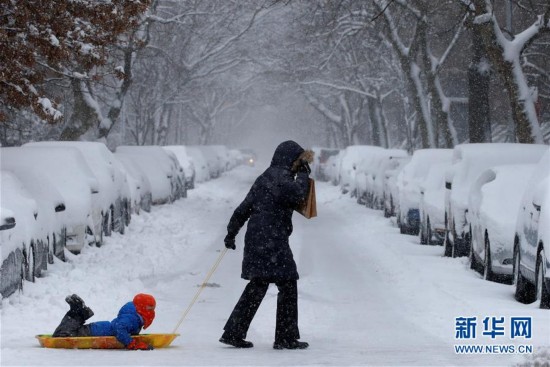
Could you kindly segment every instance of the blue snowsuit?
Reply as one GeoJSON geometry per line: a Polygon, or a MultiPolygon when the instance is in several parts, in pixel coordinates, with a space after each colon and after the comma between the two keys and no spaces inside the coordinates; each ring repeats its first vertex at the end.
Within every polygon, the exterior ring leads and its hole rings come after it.
{"type": "Polygon", "coordinates": [[[144,323],[142,317],[138,314],[133,302],[127,302],[120,310],[117,317],[111,321],[101,321],[90,323],[89,326],[91,336],[113,336],[126,347],[132,340],[131,335],[136,335],[140,333],[144,323]]]}

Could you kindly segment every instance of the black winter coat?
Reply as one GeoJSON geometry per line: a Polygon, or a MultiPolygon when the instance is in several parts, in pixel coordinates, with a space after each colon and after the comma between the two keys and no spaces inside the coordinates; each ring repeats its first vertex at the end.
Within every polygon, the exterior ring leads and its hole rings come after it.
{"type": "Polygon", "coordinates": [[[247,220],[249,220],[245,237],[245,243],[241,277],[248,280],[255,278],[266,278],[274,281],[282,279],[298,279],[299,277],[293,255],[289,245],[289,237],[292,232],[292,216],[294,208],[306,199],[308,188],[308,173],[300,172],[296,174],[291,171],[292,164],[304,150],[296,143],[292,141],[287,141],[280,144],[275,151],[270,167],[256,179],[245,199],[234,212],[227,227],[229,237],[234,238],[247,220]]]}

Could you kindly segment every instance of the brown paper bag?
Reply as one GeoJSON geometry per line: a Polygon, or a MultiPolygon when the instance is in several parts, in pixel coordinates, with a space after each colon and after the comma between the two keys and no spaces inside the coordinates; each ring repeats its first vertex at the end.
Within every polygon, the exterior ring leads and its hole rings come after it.
{"type": "Polygon", "coordinates": [[[309,181],[309,185],[308,194],[306,200],[295,210],[306,218],[309,219],[317,216],[316,202],[315,185],[315,181],[310,178],[309,181]]]}

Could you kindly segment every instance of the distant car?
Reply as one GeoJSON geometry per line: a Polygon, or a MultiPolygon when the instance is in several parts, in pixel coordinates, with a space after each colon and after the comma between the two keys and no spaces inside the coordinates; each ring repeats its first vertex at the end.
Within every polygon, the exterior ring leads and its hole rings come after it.
{"type": "Polygon", "coordinates": [[[418,235],[420,230],[420,206],[421,192],[420,188],[428,174],[430,167],[434,164],[450,161],[452,150],[448,149],[421,149],[414,152],[411,159],[400,172],[397,177],[397,185],[399,197],[396,216],[398,225],[401,233],[414,235],[418,235]]]}
{"type": "Polygon", "coordinates": [[[176,145],[172,146],[165,146],[162,148],[173,152],[177,158],[179,163],[183,169],[185,175],[186,189],[194,189],[195,183],[195,169],[194,164],[192,159],[188,154],[186,146],[180,145],[176,145]]]}
{"type": "Polygon", "coordinates": [[[337,154],[329,157],[324,167],[324,174],[327,176],[328,180],[332,185],[337,186],[339,185],[341,161],[343,154],[344,150],[342,150],[337,154]]]}
{"type": "Polygon", "coordinates": [[[173,177],[175,177],[175,192],[174,196],[175,200],[182,198],[187,198],[187,190],[186,177],[185,173],[176,156],[175,153],[169,150],[165,150],[169,157],[171,161],[171,168],[173,173],[173,177]]]}
{"type": "Polygon", "coordinates": [[[399,196],[397,185],[397,177],[401,171],[412,158],[408,155],[407,157],[393,158],[395,168],[385,171],[384,177],[383,188],[383,198],[382,196],[384,216],[387,218],[396,216],[396,208],[398,204],[398,200],[399,196]]]}
{"type": "Polygon", "coordinates": [[[242,153],[244,164],[245,164],[251,167],[254,167],[257,160],[257,155],[253,149],[247,148],[242,148],[238,150],[242,153]]]}
{"type": "Polygon", "coordinates": [[[37,243],[36,232],[36,219],[39,214],[35,201],[15,175],[7,171],[1,171],[0,178],[0,193],[2,200],[0,219],[2,223],[0,234],[1,265],[0,270],[0,293],[3,297],[7,297],[18,290],[22,289],[24,280],[34,281],[37,269],[36,262],[40,260],[41,244],[37,243]]]}
{"type": "Polygon", "coordinates": [[[467,216],[470,227],[471,248],[470,261],[471,268],[482,272],[485,279],[492,281],[503,281],[512,280],[513,270],[513,254],[515,226],[522,197],[527,186],[527,177],[531,177],[535,168],[535,164],[527,164],[523,165],[505,165],[492,167],[482,172],[470,190],[467,216]]]}
{"type": "Polygon", "coordinates": [[[195,170],[195,182],[201,183],[210,180],[210,171],[208,163],[201,150],[196,147],[190,146],[186,146],[186,151],[193,163],[195,170]]]}
{"type": "Polygon", "coordinates": [[[402,158],[408,157],[408,153],[404,150],[396,149],[385,149],[376,154],[376,161],[369,172],[368,171],[366,186],[366,197],[365,204],[372,209],[382,210],[384,206],[384,185],[386,172],[398,167],[402,158]]]}
{"type": "Polygon", "coordinates": [[[328,174],[328,168],[329,158],[337,155],[341,151],[338,149],[321,148],[319,154],[317,164],[318,164],[317,168],[316,177],[321,181],[329,181],[330,178],[328,174]]]}
{"type": "Polygon", "coordinates": [[[442,245],[445,237],[445,224],[444,220],[445,212],[445,174],[451,163],[451,154],[448,154],[448,161],[432,164],[429,168],[428,172],[424,180],[420,186],[420,194],[421,192],[419,211],[420,209],[420,244],[442,245]]]}
{"type": "Polygon", "coordinates": [[[361,145],[354,145],[352,146],[348,146],[344,151],[341,159],[341,163],[339,173],[339,184],[343,193],[345,194],[349,192],[352,197],[357,197],[356,177],[358,172],[363,172],[368,162],[367,162],[374,152],[382,150],[383,148],[375,146],[361,145]]]}
{"type": "Polygon", "coordinates": [[[224,170],[224,163],[222,159],[215,148],[212,146],[198,145],[200,146],[192,146],[199,150],[203,155],[208,164],[209,174],[210,178],[214,179],[220,177],[224,170]]]}
{"type": "Polygon", "coordinates": [[[528,180],[527,187],[522,198],[517,219],[514,244],[514,256],[513,260],[514,268],[515,297],[519,302],[528,303],[538,301],[540,308],[549,309],[550,305],[550,183],[550,150],[548,150],[537,164],[533,174],[528,180]]]}
{"type": "MultiPolygon", "coordinates": [[[[74,148],[80,151],[86,162],[98,181],[99,187],[99,193],[97,197],[99,201],[103,218],[103,232],[106,236],[110,236],[112,231],[124,233],[126,224],[130,219],[126,217],[132,214],[128,212],[130,191],[126,176],[122,170],[120,164],[109,149],[102,143],[96,142],[46,141],[44,142],[38,142],[28,143],[23,146],[36,147],[69,147],[74,148]]],[[[96,232],[99,232],[99,228],[96,228],[96,232]]]]}
{"type": "Polygon", "coordinates": [[[152,198],[151,185],[147,176],[136,160],[129,156],[115,152],[115,156],[125,169],[130,187],[131,207],[132,211],[136,214],[139,214],[141,209],[147,212],[151,212],[152,198]]]}
{"type": "Polygon", "coordinates": [[[126,156],[142,169],[146,175],[151,186],[152,205],[158,205],[167,203],[171,203],[176,199],[177,191],[177,174],[174,170],[174,164],[168,153],[161,146],[118,146],[115,152],[117,156],[122,155],[126,156]]]}
{"type": "MultiPolygon", "coordinates": [[[[99,184],[80,151],[71,147],[64,147],[25,146],[17,148],[3,148],[0,156],[2,167],[16,173],[25,179],[30,184],[34,178],[44,177],[38,182],[43,182],[43,189],[53,186],[62,197],[65,210],[56,214],[56,218],[62,222],[60,226],[64,228],[64,239],[61,240],[69,251],[78,254],[85,245],[101,245],[103,241],[103,233],[101,208],[101,203],[98,198],[99,192],[99,184]]],[[[52,188],[45,200],[54,205],[57,200],[52,188]]],[[[40,190],[36,188],[32,190],[40,190]]]]}
{"type": "Polygon", "coordinates": [[[325,182],[329,180],[325,172],[325,166],[329,157],[338,154],[339,149],[334,149],[322,147],[314,146],[310,149],[314,152],[314,159],[310,167],[312,171],[313,176],[316,180],[325,182]]]}
{"type": "Polygon", "coordinates": [[[446,228],[445,247],[445,256],[468,256],[470,252],[470,226],[467,215],[468,209],[468,197],[471,188],[481,173],[488,168],[499,165],[514,164],[526,164],[538,162],[549,146],[533,144],[503,143],[477,143],[475,144],[463,144],[455,146],[453,152],[453,162],[446,174],[445,219],[446,228]]]}

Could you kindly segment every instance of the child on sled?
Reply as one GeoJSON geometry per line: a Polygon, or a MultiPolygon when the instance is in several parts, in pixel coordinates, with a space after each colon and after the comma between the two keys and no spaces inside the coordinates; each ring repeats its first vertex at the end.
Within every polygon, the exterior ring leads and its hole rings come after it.
{"type": "Polygon", "coordinates": [[[70,305],[70,309],[63,318],[61,322],[54,332],[53,337],[72,337],[95,336],[113,336],[129,350],[151,350],[153,347],[143,342],[134,340],[130,335],[138,335],[143,327],[145,329],[151,325],[155,316],[155,310],[156,302],[154,297],[150,295],[140,293],[135,296],[132,302],[126,303],[120,310],[117,317],[111,321],[99,321],[85,324],[85,321],[92,317],[94,313],[84,302],[78,295],[74,294],[66,297],[66,302],[70,305]]]}

